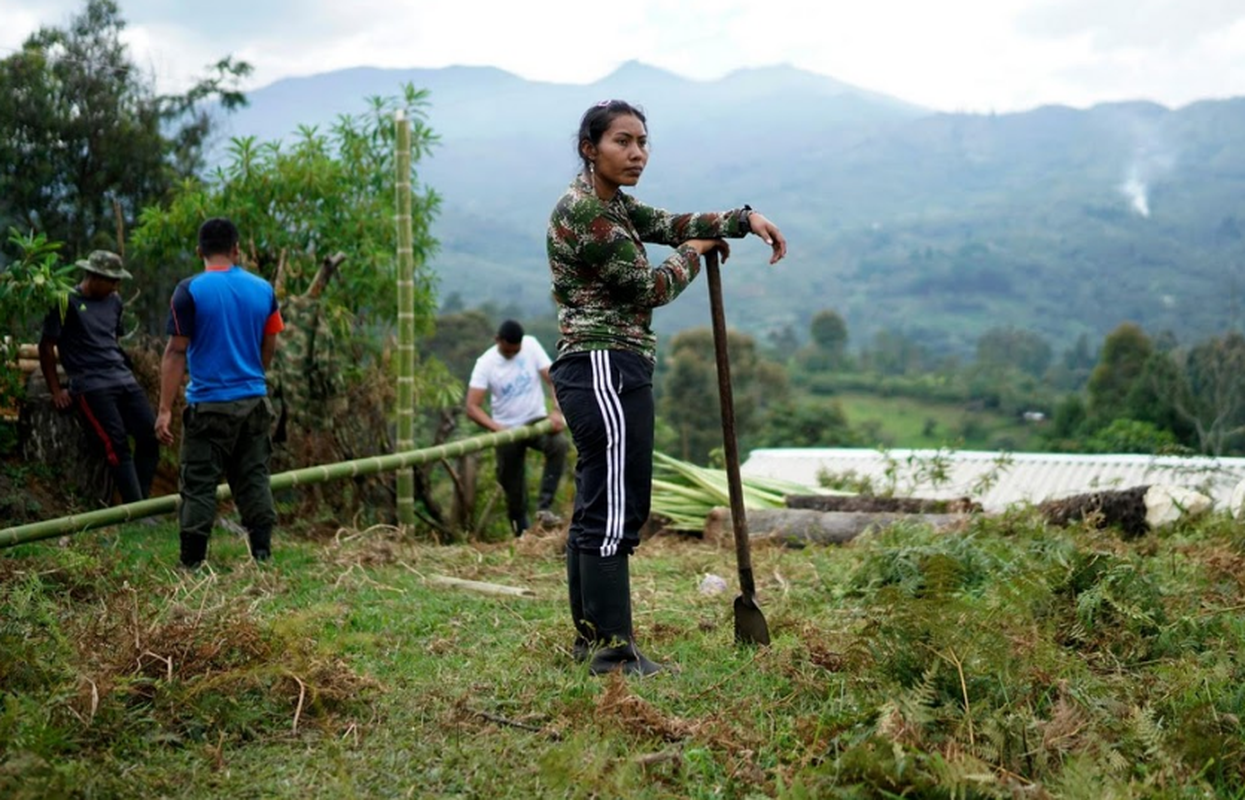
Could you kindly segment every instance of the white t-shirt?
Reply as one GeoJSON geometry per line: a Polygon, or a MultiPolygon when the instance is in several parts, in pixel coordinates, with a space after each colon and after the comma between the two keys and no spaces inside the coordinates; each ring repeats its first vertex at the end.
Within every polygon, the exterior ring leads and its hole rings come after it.
{"type": "Polygon", "coordinates": [[[509,360],[503,357],[496,344],[477,359],[469,381],[469,387],[475,389],[487,389],[490,396],[490,416],[497,422],[508,427],[514,427],[547,416],[545,396],[541,371],[550,368],[552,361],[535,337],[524,335],[519,353],[509,360]]]}

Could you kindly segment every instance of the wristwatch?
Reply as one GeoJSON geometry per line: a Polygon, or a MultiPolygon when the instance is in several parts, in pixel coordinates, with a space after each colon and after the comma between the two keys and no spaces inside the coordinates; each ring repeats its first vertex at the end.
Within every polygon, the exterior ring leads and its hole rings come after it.
{"type": "Polygon", "coordinates": [[[746,234],[752,232],[750,221],[750,216],[753,212],[752,206],[745,204],[742,208],[739,214],[739,221],[742,232],[746,234]]]}

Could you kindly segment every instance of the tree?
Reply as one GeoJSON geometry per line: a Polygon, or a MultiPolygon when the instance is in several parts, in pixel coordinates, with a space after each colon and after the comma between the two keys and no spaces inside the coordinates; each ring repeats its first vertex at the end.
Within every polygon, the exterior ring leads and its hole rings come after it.
{"type": "Polygon", "coordinates": [[[787,400],[773,405],[769,410],[758,433],[750,441],[756,447],[796,448],[801,447],[845,447],[860,446],[863,442],[863,437],[851,428],[846,414],[838,399],[811,398],[798,401],[787,400]]]}
{"type": "Polygon", "coordinates": [[[105,248],[123,252],[125,231],[135,223],[143,207],[163,200],[177,181],[203,167],[203,148],[212,129],[210,102],[216,100],[227,110],[246,103],[235,83],[250,72],[250,65],[224,58],[186,94],[159,96],[131,61],[119,37],[126,24],[113,0],[90,0],[65,29],[45,27],[32,34],[18,52],[0,61],[0,213],[0,228],[43,233],[49,240],[63,242],[67,262],[94,248],[105,248]]]}
{"type": "Polygon", "coordinates": [[[444,363],[451,374],[460,379],[465,388],[477,358],[492,344],[498,324],[482,309],[472,309],[454,313],[441,314],[437,319],[435,332],[426,342],[426,350],[444,363]]]}
{"type": "Polygon", "coordinates": [[[997,370],[1015,369],[1036,378],[1042,377],[1050,365],[1052,354],[1050,345],[1039,335],[1030,331],[1020,330],[1009,326],[992,328],[983,333],[977,341],[976,359],[979,364],[988,369],[997,370]]]}
{"type": "Polygon", "coordinates": [[[1099,430],[1084,443],[1084,451],[1094,453],[1126,453],[1159,454],[1172,452],[1179,444],[1171,431],[1160,428],[1152,423],[1125,418],[1118,418],[1099,430]]]}
{"type": "MultiPolygon", "coordinates": [[[[161,330],[169,297],[178,280],[200,269],[192,254],[196,229],[206,217],[229,216],[240,228],[244,258],[253,271],[277,285],[280,295],[300,294],[308,287],[323,256],[339,252],[346,256],[339,276],[324,292],[324,302],[336,332],[366,349],[382,343],[396,313],[395,272],[394,112],[401,106],[412,120],[412,186],[420,187],[415,170],[418,160],[437,140],[424,120],[425,93],[406,84],[402,97],[371,98],[369,111],[356,116],[341,116],[327,133],[311,128],[299,128],[297,140],[287,150],[279,143],[259,143],[252,137],[232,140],[227,161],[204,180],[184,180],[167,206],[147,208],[134,235],[135,258],[147,268],[149,290],[135,307],[150,329],[161,330]]],[[[416,265],[416,332],[428,333],[435,315],[435,279],[426,262],[437,246],[429,231],[440,198],[426,186],[413,197],[413,242],[416,265]]]]}
{"type": "Polygon", "coordinates": [[[1177,412],[1195,428],[1200,452],[1217,457],[1224,454],[1232,438],[1245,431],[1245,336],[1233,331],[1219,337],[1212,337],[1193,347],[1183,358],[1184,387],[1177,386],[1173,398],[1177,412]]]}
{"type": "Polygon", "coordinates": [[[1089,396],[1088,411],[1092,424],[1096,427],[1103,427],[1115,418],[1130,418],[1129,397],[1141,377],[1146,365],[1154,351],[1153,344],[1139,326],[1133,323],[1123,323],[1107,335],[1100,353],[1099,362],[1091,374],[1087,386],[1089,396]]]}
{"type": "Polygon", "coordinates": [[[884,375],[910,375],[926,370],[933,360],[930,351],[913,337],[901,331],[880,330],[874,336],[871,346],[861,350],[860,361],[862,369],[884,375]]]}
{"type": "MultiPolygon", "coordinates": [[[[723,446],[718,385],[712,331],[706,327],[682,331],[672,338],[660,381],[659,416],[676,432],[681,460],[706,463],[711,452],[723,446]]],[[[787,392],[786,372],[782,367],[759,358],[753,337],[733,331],[727,331],[737,439],[742,441],[754,431],[764,410],[774,403],[781,402],[787,392]]]]}
{"type": "Polygon", "coordinates": [[[846,363],[846,347],[848,340],[848,332],[845,320],[833,309],[824,309],[815,314],[810,322],[810,344],[798,351],[794,363],[798,367],[809,372],[825,372],[843,368],[846,363]]]}
{"type": "Polygon", "coordinates": [[[60,244],[50,242],[42,235],[24,236],[13,230],[8,241],[19,257],[0,270],[0,318],[3,322],[0,328],[0,407],[8,407],[25,394],[24,375],[18,367],[18,344],[32,322],[55,308],[65,314],[69,294],[78,270],[72,265],[62,264],[58,252],[60,244]]]}
{"type": "Polygon", "coordinates": [[[1078,337],[1075,343],[1064,351],[1060,358],[1047,373],[1047,381],[1056,389],[1064,391],[1077,391],[1085,386],[1096,363],[1096,358],[1090,350],[1088,335],[1082,332],[1078,337]]]}

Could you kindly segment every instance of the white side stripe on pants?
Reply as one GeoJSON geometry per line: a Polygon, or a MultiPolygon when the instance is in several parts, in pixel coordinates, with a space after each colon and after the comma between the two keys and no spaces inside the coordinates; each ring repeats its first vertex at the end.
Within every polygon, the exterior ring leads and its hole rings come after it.
{"type": "Polygon", "coordinates": [[[604,538],[600,551],[601,556],[615,555],[623,535],[625,515],[625,452],[626,432],[621,400],[612,385],[610,373],[610,353],[606,351],[591,351],[594,392],[606,431],[606,467],[607,517],[604,538]]]}

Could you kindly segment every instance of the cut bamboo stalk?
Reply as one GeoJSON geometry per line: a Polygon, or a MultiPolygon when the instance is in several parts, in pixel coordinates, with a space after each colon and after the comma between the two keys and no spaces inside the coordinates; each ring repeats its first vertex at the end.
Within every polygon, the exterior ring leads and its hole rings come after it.
{"type": "Polygon", "coordinates": [[[515,587],[491,583],[456,578],[440,575],[432,575],[427,580],[427,584],[444,586],[471,591],[494,596],[509,596],[529,598],[535,598],[536,594],[534,590],[524,587],[515,587]]]}
{"type": "MultiPolygon", "coordinates": [[[[411,140],[410,123],[403,109],[399,109],[395,115],[397,141],[396,146],[397,303],[398,356],[397,363],[397,436],[396,447],[400,452],[414,449],[414,388],[415,354],[414,296],[411,178],[411,140]]],[[[414,525],[416,517],[414,507],[415,489],[414,476],[407,471],[397,474],[397,514],[399,523],[404,526],[414,525]]]]}

